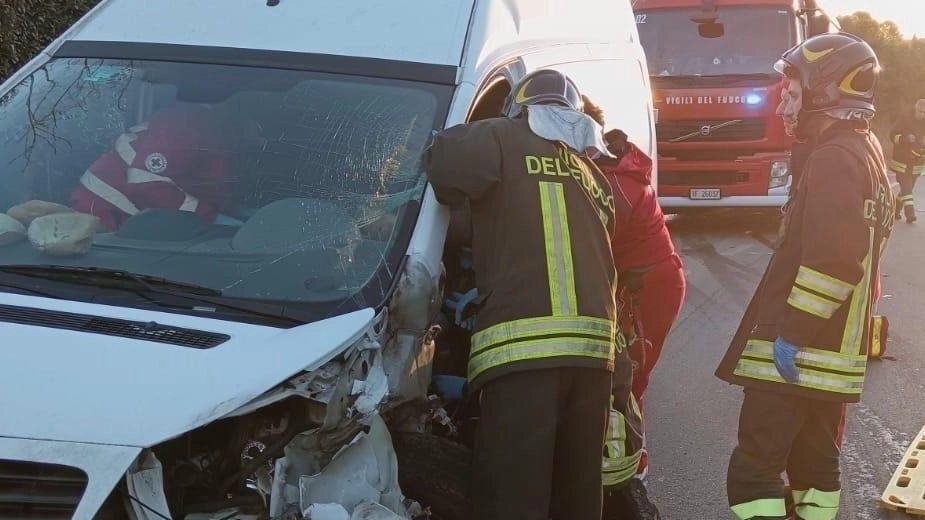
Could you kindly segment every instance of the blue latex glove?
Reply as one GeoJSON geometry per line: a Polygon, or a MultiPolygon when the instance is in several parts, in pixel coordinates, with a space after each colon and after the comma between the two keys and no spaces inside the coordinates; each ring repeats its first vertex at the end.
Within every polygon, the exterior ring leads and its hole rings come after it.
{"type": "Polygon", "coordinates": [[[443,398],[447,400],[459,400],[464,397],[467,379],[463,377],[443,375],[436,375],[432,377],[432,382],[438,394],[443,398]]]}
{"type": "Polygon", "coordinates": [[[774,344],[773,353],[774,363],[777,370],[783,379],[789,383],[797,383],[799,374],[796,364],[796,356],[799,352],[799,348],[779,336],[774,344]]]}
{"type": "Polygon", "coordinates": [[[474,288],[465,293],[453,292],[448,296],[445,303],[447,308],[455,311],[455,323],[459,326],[472,331],[474,324],[474,315],[466,319],[463,319],[463,314],[467,306],[475,300],[478,296],[477,289],[474,288]]]}

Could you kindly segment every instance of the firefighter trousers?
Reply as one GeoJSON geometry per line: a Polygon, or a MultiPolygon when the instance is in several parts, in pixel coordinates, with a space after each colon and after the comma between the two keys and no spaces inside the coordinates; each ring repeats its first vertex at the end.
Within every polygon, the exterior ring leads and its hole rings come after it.
{"type": "Polygon", "coordinates": [[[600,520],[602,504],[601,457],[612,377],[607,370],[588,368],[555,368],[511,373],[486,382],[480,394],[481,415],[475,436],[471,519],[478,520],[600,520]]]}
{"type": "Polygon", "coordinates": [[[900,187],[900,192],[897,201],[897,219],[901,210],[904,212],[908,221],[915,213],[915,207],[913,190],[920,175],[908,172],[895,173],[895,175],[900,187]]]}
{"type": "Polygon", "coordinates": [[[753,389],[746,389],[739,420],[738,443],[730,459],[727,476],[727,493],[730,505],[737,519],[787,519],[784,483],[781,478],[783,471],[787,474],[797,517],[803,520],[834,520],[837,514],[840,495],[840,472],[839,459],[844,421],[845,404],[817,400],[753,389]]]}

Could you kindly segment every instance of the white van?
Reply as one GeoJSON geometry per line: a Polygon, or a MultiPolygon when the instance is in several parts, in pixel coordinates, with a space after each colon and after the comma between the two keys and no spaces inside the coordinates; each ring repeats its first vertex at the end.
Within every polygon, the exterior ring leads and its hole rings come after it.
{"type": "Polygon", "coordinates": [[[105,0],[0,88],[0,517],[185,519],[332,518],[464,518],[467,481],[467,408],[461,405],[452,419],[430,388],[432,373],[464,374],[466,332],[445,318],[443,288],[464,286],[457,253],[443,255],[449,215],[428,190],[419,160],[434,131],[450,125],[497,114],[513,83],[529,71],[548,66],[563,71],[650,155],[655,156],[654,124],[646,65],[628,0],[406,0],[387,2],[376,0],[105,0]]]}

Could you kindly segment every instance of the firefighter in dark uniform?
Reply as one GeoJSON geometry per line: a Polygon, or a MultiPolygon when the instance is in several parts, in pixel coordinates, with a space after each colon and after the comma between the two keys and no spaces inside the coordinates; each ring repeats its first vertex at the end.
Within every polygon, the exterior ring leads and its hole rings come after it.
{"type": "Polygon", "coordinates": [[[912,223],[916,221],[914,198],[913,191],[916,181],[925,169],[925,99],[919,99],[915,105],[913,115],[902,118],[895,126],[890,135],[894,146],[889,168],[893,171],[900,186],[899,204],[896,209],[896,218],[900,219],[900,211],[904,212],[907,223],[912,223]]]}
{"type": "Polygon", "coordinates": [[[785,53],[776,68],[789,79],[778,112],[795,134],[813,146],[785,213],[782,233],[766,271],[716,375],[745,389],[739,422],[738,441],[728,467],[727,490],[730,506],[738,519],[770,519],[835,520],[838,511],[840,492],[839,450],[846,403],[859,402],[865,376],[872,307],[881,254],[892,229],[894,201],[880,144],[868,127],[875,110],[872,102],[879,69],[877,57],[868,44],[847,33],[816,35],[785,53]],[[787,471],[794,509],[787,512],[781,473],[787,471]]]}
{"type": "MultiPolygon", "coordinates": [[[[615,222],[613,193],[606,179],[586,155],[606,150],[598,125],[581,112],[581,94],[570,79],[554,70],[540,70],[527,75],[513,90],[506,103],[505,116],[454,126],[436,135],[424,158],[424,166],[439,202],[455,207],[470,202],[473,252],[478,299],[468,367],[468,393],[480,392],[481,414],[476,433],[473,471],[472,518],[480,520],[600,520],[602,500],[601,459],[610,401],[612,376],[623,381],[625,405],[631,403],[630,388],[632,365],[617,325],[615,303],[616,273],[608,241],[615,222]]],[[[636,435],[623,447],[627,466],[634,467],[642,441],[636,435]]],[[[631,432],[639,417],[625,418],[631,432]]]]}

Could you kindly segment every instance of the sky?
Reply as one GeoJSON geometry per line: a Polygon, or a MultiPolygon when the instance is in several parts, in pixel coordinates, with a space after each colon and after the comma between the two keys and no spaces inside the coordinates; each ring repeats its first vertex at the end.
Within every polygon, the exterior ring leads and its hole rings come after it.
{"type": "Polygon", "coordinates": [[[919,0],[819,0],[819,5],[831,15],[838,16],[852,13],[856,11],[868,11],[876,20],[885,21],[889,20],[895,22],[906,37],[911,37],[915,34],[919,37],[925,37],[925,1],[919,0]]]}

